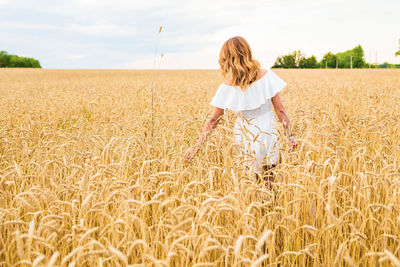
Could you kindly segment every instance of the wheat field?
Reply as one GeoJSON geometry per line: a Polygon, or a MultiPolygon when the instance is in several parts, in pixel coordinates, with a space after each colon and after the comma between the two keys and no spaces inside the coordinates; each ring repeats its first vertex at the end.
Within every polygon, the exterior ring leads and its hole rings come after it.
{"type": "Polygon", "coordinates": [[[239,147],[234,144],[232,130],[236,115],[229,110],[191,163],[183,163],[181,159],[185,151],[195,143],[213,109],[209,104],[221,80],[219,73],[213,70],[166,71],[112,70],[68,70],[2,69],[0,73],[0,266],[278,266],[400,266],[400,70],[275,70],[277,74],[288,83],[281,95],[299,144],[296,151],[289,152],[281,124],[279,129],[282,163],[275,168],[276,180],[271,190],[256,182],[255,177],[245,170],[239,147]],[[154,88],[154,111],[151,101],[154,88]]]}

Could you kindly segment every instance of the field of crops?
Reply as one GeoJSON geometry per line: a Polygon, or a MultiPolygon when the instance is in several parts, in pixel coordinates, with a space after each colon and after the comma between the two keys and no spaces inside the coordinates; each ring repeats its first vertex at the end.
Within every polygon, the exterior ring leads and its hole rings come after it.
{"type": "Polygon", "coordinates": [[[202,70],[172,71],[84,70],[38,70],[0,69],[0,266],[127,266],[273,266],[280,265],[341,266],[400,266],[400,70],[275,70],[289,84],[280,94],[292,123],[299,144],[296,152],[289,152],[284,136],[279,136],[283,161],[276,169],[276,180],[271,191],[256,182],[255,177],[246,171],[232,132],[236,115],[229,111],[190,164],[182,163],[181,158],[190,145],[195,143],[213,109],[209,104],[221,80],[218,72],[202,70]],[[152,88],[154,109],[151,114],[152,88]]]}

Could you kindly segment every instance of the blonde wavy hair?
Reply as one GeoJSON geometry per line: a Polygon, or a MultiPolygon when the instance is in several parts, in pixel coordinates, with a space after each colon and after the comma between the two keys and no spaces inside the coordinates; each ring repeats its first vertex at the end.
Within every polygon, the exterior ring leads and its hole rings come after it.
{"type": "Polygon", "coordinates": [[[243,91],[254,82],[256,81],[261,71],[260,63],[256,60],[252,58],[252,52],[250,46],[244,38],[240,36],[236,36],[227,40],[223,45],[221,49],[219,59],[220,71],[224,79],[230,82],[234,86],[240,86],[241,90],[243,91]]]}

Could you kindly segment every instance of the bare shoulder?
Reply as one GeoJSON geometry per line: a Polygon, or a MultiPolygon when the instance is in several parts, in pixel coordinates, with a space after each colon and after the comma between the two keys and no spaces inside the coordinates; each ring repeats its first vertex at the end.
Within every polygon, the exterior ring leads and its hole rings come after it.
{"type": "Polygon", "coordinates": [[[265,69],[261,69],[260,76],[259,78],[261,78],[267,74],[267,70],[265,69]]]}
{"type": "Polygon", "coordinates": [[[233,86],[233,84],[229,81],[225,79],[223,80],[223,84],[230,86],[233,86]]]}

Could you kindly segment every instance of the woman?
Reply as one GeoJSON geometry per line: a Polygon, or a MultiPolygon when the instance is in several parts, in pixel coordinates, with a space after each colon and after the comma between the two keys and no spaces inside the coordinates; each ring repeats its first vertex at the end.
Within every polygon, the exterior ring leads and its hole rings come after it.
{"type": "MultiPolygon", "coordinates": [[[[278,137],[278,133],[275,127],[276,120],[271,109],[272,104],[280,122],[283,122],[284,127],[288,135],[290,151],[297,146],[294,135],[292,135],[290,121],[281,100],[279,93],[287,84],[282,80],[271,70],[261,69],[259,62],[252,58],[252,52],[250,46],[243,37],[237,36],[228,40],[224,43],[220,52],[219,64],[221,72],[225,82],[220,85],[215,95],[210,104],[216,107],[210,119],[206,123],[203,131],[196,144],[184,156],[184,161],[191,161],[200,147],[218,124],[219,120],[224,113],[225,109],[229,109],[235,112],[238,116],[236,121],[234,130],[236,137],[236,142],[242,144],[245,150],[255,154],[256,159],[253,165],[257,178],[277,165],[280,160],[278,137]],[[260,171],[262,167],[265,171],[260,171]]],[[[269,175],[263,178],[273,182],[273,177],[269,175]]]]}

